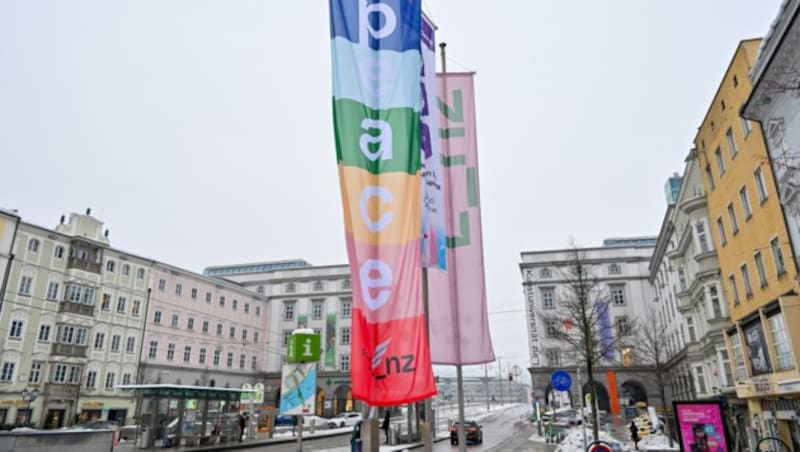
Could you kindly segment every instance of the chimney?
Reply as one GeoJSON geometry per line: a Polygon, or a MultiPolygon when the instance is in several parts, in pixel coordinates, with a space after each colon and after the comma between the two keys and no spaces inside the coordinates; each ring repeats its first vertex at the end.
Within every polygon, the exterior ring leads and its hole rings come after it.
{"type": "Polygon", "coordinates": [[[88,215],[86,216],[91,215],[91,208],[87,208],[86,211],[86,215],[88,215]]]}

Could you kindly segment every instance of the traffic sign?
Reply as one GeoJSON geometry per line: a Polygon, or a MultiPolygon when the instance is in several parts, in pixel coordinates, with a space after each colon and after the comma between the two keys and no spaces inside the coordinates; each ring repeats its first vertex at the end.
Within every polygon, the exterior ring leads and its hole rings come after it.
{"type": "Polygon", "coordinates": [[[551,377],[551,384],[553,388],[558,391],[568,391],[571,386],[571,378],[568,372],[562,370],[554,371],[551,377]]]}

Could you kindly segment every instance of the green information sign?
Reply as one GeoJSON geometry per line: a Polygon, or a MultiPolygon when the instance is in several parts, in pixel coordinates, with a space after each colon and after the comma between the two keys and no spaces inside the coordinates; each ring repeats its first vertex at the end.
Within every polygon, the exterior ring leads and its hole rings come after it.
{"type": "Polygon", "coordinates": [[[320,335],[311,333],[295,333],[289,336],[287,355],[287,363],[312,362],[319,361],[321,353],[321,339],[320,335]]]}

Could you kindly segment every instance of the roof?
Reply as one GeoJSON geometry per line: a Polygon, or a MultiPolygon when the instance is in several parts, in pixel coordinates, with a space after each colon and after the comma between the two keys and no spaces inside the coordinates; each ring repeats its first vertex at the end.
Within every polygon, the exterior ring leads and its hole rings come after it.
{"type": "Polygon", "coordinates": [[[294,259],[292,260],[255,263],[245,264],[241,264],[223,265],[206,267],[202,273],[206,275],[216,276],[236,274],[252,273],[269,272],[279,270],[302,268],[310,267],[312,265],[303,259],[294,259]]]}
{"type": "Polygon", "coordinates": [[[142,384],[138,385],[118,385],[114,388],[125,391],[133,391],[139,395],[148,396],[171,397],[206,398],[232,400],[239,400],[242,393],[256,393],[257,389],[228,388],[165,384],[142,384]]]}

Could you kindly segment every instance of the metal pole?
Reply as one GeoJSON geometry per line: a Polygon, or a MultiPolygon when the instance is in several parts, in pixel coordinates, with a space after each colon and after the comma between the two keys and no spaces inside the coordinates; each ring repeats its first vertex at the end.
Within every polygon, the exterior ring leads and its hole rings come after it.
{"type": "Polygon", "coordinates": [[[500,404],[502,407],[504,398],[503,385],[502,366],[502,362],[500,357],[498,357],[498,374],[500,381],[499,380],[500,400],[500,404]]]}
{"type": "MultiPolygon", "coordinates": [[[[424,452],[432,452],[433,448],[433,431],[434,423],[432,405],[432,401],[435,395],[424,401],[424,412],[423,435],[424,452]]],[[[423,265],[422,272],[422,277],[423,299],[426,330],[426,334],[428,341],[428,346],[430,350],[430,339],[429,303],[428,282],[428,269],[423,265]]]]}
{"type": "Polygon", "coordinates": [[[463,394],[463,381],[462,368],[461,364],[456,366],[457,372],[457,389],[458,411],[458,417],[459,421],[458,428],[458,444],[459,452],[466,452],[465,418],[463,394]]]}
{"type": "Polygon", "coordinates": [[[488,368],[488,364],[484,364],[485,374],[485,379],[486,399],[487,411],[490,411],[490,398],[489,389],[488,368]]]}
{"type": "Polygon", "coordinates": [[[297,418],[297,452],[302,452],[303,448],[302,440],[303,432],[303,415],[298,415],[297,418]]]}

